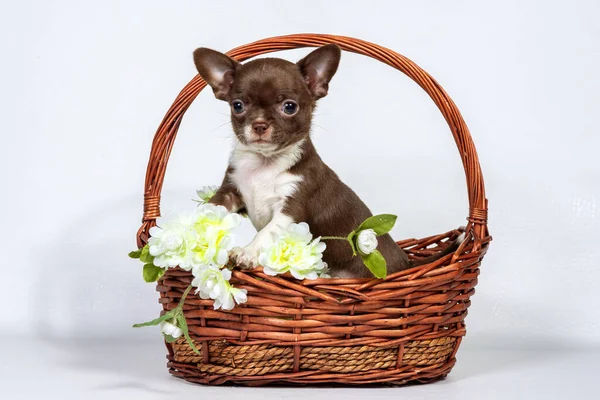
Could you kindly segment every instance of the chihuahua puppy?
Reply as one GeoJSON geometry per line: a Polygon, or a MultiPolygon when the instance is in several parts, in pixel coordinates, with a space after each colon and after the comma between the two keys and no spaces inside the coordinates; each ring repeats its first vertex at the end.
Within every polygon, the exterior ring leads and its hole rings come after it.
{"type": "MultiPolygon", "coordinates": [[[[228,102],[231,108],[231,121],[237,140],[221,186],[210,202],[225,207],[232,212],[245,211],[259,233],[247,247],[234,249],[232,258],[239,264],[255,268],[260,250],[272,243],[276,234],[293,223],[307,222],[314,236],[345,236],[373,214],[361,200],[320,158],[310,138],[312,116],[318,100],[327,95],[329,83],[338,68],[341,52],[339,46],[331,44],[318,48],[296,63],[276,58],[263,58],[241,64],[222,53],[206,48],[199,48],[194,53],[194,61],[200,75],[211,87],[217,99],[228,102]]],[[[322,259],[329,265],[331,276],[340,278],[373,277],[359,257],[354,257],[348,242],[329,240],[322,259]]],[[[388,274],[417,265],[410,262],[405,252],[386,234],[378,238],[378,249],[387,261],[388,274]]],[[[457,246],[452,245],[438,255],[422,260],[417,264],[428,263],[454,250],[457,246]]]]}

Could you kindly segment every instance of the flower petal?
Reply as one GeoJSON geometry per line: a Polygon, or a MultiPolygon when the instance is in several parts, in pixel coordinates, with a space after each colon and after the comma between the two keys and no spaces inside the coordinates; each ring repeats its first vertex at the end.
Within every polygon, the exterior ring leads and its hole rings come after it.
{"type": "Polygon", "coordinates": [[[175,327],[175,328],[171,334],[170,334],[173,338],[177,338],[181,336],[182,335],[182,331],[179,327],[175,327]]]}
{"type": "Polygon", "coordinates": [[[230,270],[225,268],[225,269],[220,270],[221,275],[224,280],[229,281],[232,275],[231,271],[230,270]]]}
{"type": "Polygon", "coordinates": [[[248,290],[244,289],[231,288],[231,293],[234,298],[234,299],[237,304],[241,304],[247,302],[247,291],[248,290]]]}

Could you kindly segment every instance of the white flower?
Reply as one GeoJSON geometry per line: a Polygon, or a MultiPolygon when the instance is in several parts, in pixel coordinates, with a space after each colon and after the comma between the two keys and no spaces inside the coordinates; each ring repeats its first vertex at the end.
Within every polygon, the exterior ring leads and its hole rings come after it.
{"type": "Polygon", "coordinates": [[[372,229],[366,229],[359,232],[357,239],[357,244],[358,250],[362,253],[366,255],[370,254],[377,249],[378,242],[377,237],[375,231],[372,229]]]}
{"type": "Polygon", "coordinates": [[[234,238],[231,231],[241,223],[242,217],[234,213],[229,213],[225,207],[208,204],[203,204],[188,214],[181,215],[172,220],[160,218],[157,222],[157,226],[150,229],[149,252],[155,257],[154,264],[161,267],[172,267],[179,266],[185,270],[205,266],[222,266],[228,262],[228,251],[234,247],[234,238]]]}
{"type": "Polygon", "coordinates": [[[211,198],[215,195],[219,188],[220,187],[216,186],[212,185],[213,186],[204,186],[200,189],[196,191],[197,194],[199,198],[199,200],[194,200],[201,204],[203,204],[209,202],[211,198]]]}
{"type": "Polygon", "coordinates": [[[297,224],[293,223],[275,241],[273,245],[267,248],[263,249],[258,258],[259,264],[263,266],[266,274],[274,276],[275,275],[289,272],[297,279],[317,279],[321,274],[325,275],[328,271],[327,266],[322,260],[322,254],[326,247],[325,243],[320,242],[320,238],[313,240],[309,228],[308,224],[304,223],[297,224]]]}
{"type": "Polygon", "coordinates": [[[246,290],[242,289],[233,288],[228,281],[231,277],[231,272],[227,269],[221,269],[213,267],[202,267],[193,270],[194,278],[192,285],[197,288],[196,292],[202,299],[214,299],[214,309],[220,309],[229,310],[233,309],[236,303],[240,304],[247,301],[246,290]]]}
{"type": "Polygon", "coordinates": [[[149,253],[154,257],[154,265],[162,267],[174,267],[178,265],[188,265],[192,255],[191,251],[198,239],[198,234],[193,228],[193,224],[194,220],[193,215],[180,215],[172,220],[161,218],[157,219],[157,226],[153,227],[149,230],[150,237],[148,241],[149,249],[149,253]]]}
{"type": "Polygon", "coordinates": [[[181,336],[182,332],[180,328],[170,322],[164,321],[159,325],[161,326],[161,330],[165,335],[169,335],[173,337],[173,338],[177,338],[181,336]]]}
{"type": "MultiPolygon", "coordinates": [[[[237,304],[247,302],[246,290],[234,288],[228,283],[232,272],[226,269],[220,269],[229,261],[229,252],[234,246],[234,239],[232,230],[240,225],[242,217],[235,213],[229,213],[225,207],[211,204],[203,204],[188,214],[180,215],[173,219],[158,219],[156,227],[151,228],[149,232],[151,236],[148,241],[149,252],[154,258],[154,265],[162,267],[173,267],[178,266],[187,271],[191,270],[194,277],[192,285],[197,288],[196,292],[204,299],[214,299],[214,309],[230,310],[237,304]]],[[[161,325],[165,334],[169,334],[174,337],[181,335],[181,330],[174,324],[166,322],[161,325]]]]}
{"type": "Polygon", "coordinates": [[[193,255],[191,262],[191,267],[208,266],[222,266],[227,263],[229,257],[228,253],[234,246],[234,237],[230,232],[241,224],[242,218],[239,214],[233,213],[229,213],[225,207],[211,204],[205,204],[197,207],[194,227],[200,239],[192,251],[193,255]]]}

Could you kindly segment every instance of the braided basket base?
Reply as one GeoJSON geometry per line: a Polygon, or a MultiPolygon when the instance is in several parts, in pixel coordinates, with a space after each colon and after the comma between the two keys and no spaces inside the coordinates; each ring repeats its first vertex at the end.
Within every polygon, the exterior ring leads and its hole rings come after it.
{"type": "MultiPolygon", "coordinates": [[[[173,375],[192,382],[214,385],[233,383],[248,385],[262,385],[270,383],[303,384],[337,383],[355,384],[427,382],[445,377],[455,364],[455,354],[465,333],[464,322],[479,272],[478,268],[488,243],[479,241],[476,252],[473,247],[477,241],[469,236],[455,254],[449,254],[433,263],[390,275],[384,280],[362,279],[323,279],[299,281],[285,275],[274,277],[265,274],[259,269],[233,272],[232,284],[248,291],[248,302],[229,311],[213,310],[212,301],[192,296],[186,298],[184,309],[191,336],[201,354],[195,353],[183,339],[167,345],[169,370],[173,375]]],[[[157,286],[164,311],[174,308],[191,280],[191,273],[177,269],[170,269],[157,286]]],[[[442,250],[460,234],[460,229],[418,240],[410,239],[399,243],[413,259],[428,256],[442,250]]]]}
{"type": "Polygon", "coordinates": [[[200,355],[193,352],[183,339],[173,344],[173,356],[169,357],[168,365],[172,374],[190,381],[206,384],[221,384],[227,382],[233,382],[257,385],[272,382],[275,375],[281,374],[280,382],[308,384],[329,383],[362,384],[387,382],[401,385],[412,381],[427,382],[444,377],[455,363],[455,359],[450,357],[457,346],[457,337],[447,337],[438,339],[408,342],[404,345],[385,348],[368,346],[346,347],[305,347],[300,350],[299,365],[300,372],[294,373],[294,349],[290,347],[280,347],[266,344],[258,345],[236,346],[223,341],[210,341],[208,345],[210,356],[210,363],[204,364],[202,350],[200,355]],[[270,374],[268,379],[263,378],[270,374]]]}

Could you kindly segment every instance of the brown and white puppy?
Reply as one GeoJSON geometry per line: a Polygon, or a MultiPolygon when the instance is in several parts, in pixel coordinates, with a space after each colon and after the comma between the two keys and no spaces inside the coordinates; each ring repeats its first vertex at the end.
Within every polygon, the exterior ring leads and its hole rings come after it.
{"type": "MultiPolygon", "coordinates": [[[[307,222],[314,236],[345,236],[372,214],[365,204],[320,158],[310,138],[312,116],[318,99],[327,95],[329,83],[338,68],[341,52],[337,45],[326,45],[315,50],[295,64],[279,58],[262,58],[242,64],[219,52],[205,48],[198,48],[194,53],[194,61],[200,75],[212,88],[216,98],[228,102],[231,107],[231,120],[237,141],[221,186],[210,202],[224,206],[232,212],[246,211],[258,233],[249,246],[235,249],[234,256],[239,264],[255,266],[260,250],[272,242],[274,235],[294,222],[307,222]]],[[[353,256],[349,244],[343,241],[329,240],[323,258],[330,268],[332,277],[373,277],[360,258],[353,256]]],[[[388,234],[379,237],[378,249],[386,259],[389,273],[413,266],[404,252],[388,234]]]]}

